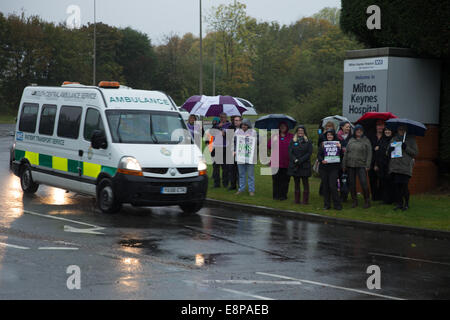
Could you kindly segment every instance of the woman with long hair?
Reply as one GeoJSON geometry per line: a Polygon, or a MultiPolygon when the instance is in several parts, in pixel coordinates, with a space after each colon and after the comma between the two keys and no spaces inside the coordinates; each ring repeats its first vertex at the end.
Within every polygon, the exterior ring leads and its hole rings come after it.
{"type": "Polygon", "coordinates": [[[300,203],[300,196],[301,192],[300,187],[300,179],[302,180],[303,188],[303,199],[302,204],[309,204],[309,178],[311,175],[311,164],[310,159],[313,151],[312,142],[308,139],[306,129],[304,126],[300,125],[295,129],[295,133],[289,145],[289,160],[288,175],[293,177],[295,185],[294,193],[295,197],[294,199],[295,203],[300,203]]]}

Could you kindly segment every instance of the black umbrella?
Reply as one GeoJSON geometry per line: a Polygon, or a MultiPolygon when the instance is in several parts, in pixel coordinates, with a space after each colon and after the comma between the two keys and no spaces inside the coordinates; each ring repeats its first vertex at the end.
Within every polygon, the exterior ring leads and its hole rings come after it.
{"type": "Polygon", "coordinates": [[[385,122],[386,126],[387,127],[393,131],[397,130],[399,126],[405,126],[407,129],[407,134],[418,136],[424,136],[427,129],[425,125],[420,122],[408,119],[402,118],[392,118],[394,119],[390,119],[385,122]]]}
{"type": "Polygon", "coordinates": [[[289,129],[293,129],[296,126],[297,122],[295,119],[289,116],[282,114],[268,114],[270,115],[263,116],[259,118],[255,121],[255,128],[261,129],[265,129],[270,130],[279,128],[280,123],[285,122],[288,126],[289,129]]]}

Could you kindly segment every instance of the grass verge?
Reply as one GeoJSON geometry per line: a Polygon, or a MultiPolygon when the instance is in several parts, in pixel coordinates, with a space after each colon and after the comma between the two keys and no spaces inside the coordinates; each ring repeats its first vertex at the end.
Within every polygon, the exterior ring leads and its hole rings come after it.
{"type": "Polygon", "coordinates": [[[229,191],[223,187],[219,188],[213,188],[212,175],[212,166],[209,166],[209,175],[210,179],[208,194],[208,198],[238,203],[253,205],[259,205],[284,210],[291,210],[301,212],[314,213],[332,217],[406,226],[439,230],[450,231],[450,194],[431,193],[418,195],[412,195],[410,201],[410,209],[406,211],[393,211],[394,205],[385,205],[378,202],[372,202],[371,208],[367,209],[362,208],[363,199],[361,195],[358,196],[360,206],[352,209],[350,200],[343,204],[343,211],[331,210],[323,210],[323,198],[319,196],[318,192],[320,181],[319,177],[310,177],[310,205],[301,205],[293,203],[294,184],[292,178],[289,187],[288,200],[282,201],[277,201],[272,199],[272,180],[271,176],[264,176],[260,174],[261,165],[257,165],[255,169],[255,179],[256,191],[255,196],[251,197],[246,193],[239,195],[235,195],[235,191],[229,191]]]}

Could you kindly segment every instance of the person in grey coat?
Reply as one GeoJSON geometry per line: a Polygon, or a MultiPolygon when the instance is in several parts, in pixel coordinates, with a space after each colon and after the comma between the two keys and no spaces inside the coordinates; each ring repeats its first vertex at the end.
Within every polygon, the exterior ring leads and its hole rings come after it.
{"type": "Polygon", "coordinates": [[[391,145],[388,149],[388,155],[391,155],[395,148],[393,147],[392,143],[397,142],[401,142],[402,153],[400,157],[391,157],[389,164],[389,173],[391,174],[396,192],[395,196],[396,202],[396,206],[394,210],[400,209],[404,211],[409,208],[409,193],[408,186],[409,180],[412,175],[414,160],[418,153],[418,148],[414,136],[407,134],[407,128],[404,126],[398,126],[397,133],[391,140],[391,145]]]}
{"type": "Polygon", "coordinates": [[[365,202],[363,208],[369,208],[370,206],[369,189],[367,179],[367,171],[370,169],[372,157],[372,147],[369,139],[364,134],[364,128],[360,125],[356,125],[354,129],[354,135],[348,142],[344,156],[342,166],[343,171],[348,173],[348,179],[349,177],[351,196],[353,201],[352,208],[356,208],[358,204],[356,190],[356,178],[358,175],[363,192],[365,202]]]}
{"type": "Polygon", "coordinates": [[[308,139],[306,129],[304,126],[300,125],[295,130],[294,136],[290,142],[288,149],[289,157],[289,164],[287,174],[293,177],[295,185],[294,194],[295,195],[294,200],[295,203],[300,203],[300,179],[302,180],[303,188],[303,199],[302,204],[308,204],[309,200],[309,182],[308,180],[312,173],[311,170],[311,160],[310,160],[313,150],[312,142],[308,139]]]}

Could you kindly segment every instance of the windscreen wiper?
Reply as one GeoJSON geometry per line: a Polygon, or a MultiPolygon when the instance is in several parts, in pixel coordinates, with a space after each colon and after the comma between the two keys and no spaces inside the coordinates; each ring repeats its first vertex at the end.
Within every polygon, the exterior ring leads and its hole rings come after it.
{"type": "Polygon", "coordinates": [[[150,131],[151,137],[154,143],[159,144],[158,138],[156,136],[153,130],[152,116],[150,114],[150,131]]]}

